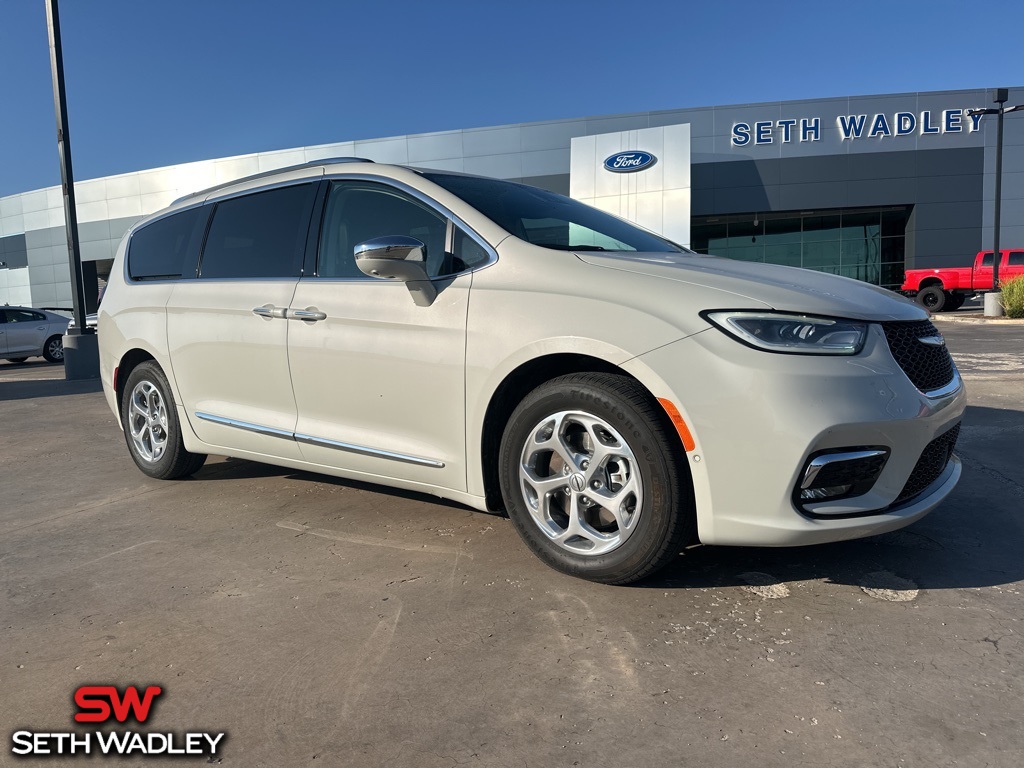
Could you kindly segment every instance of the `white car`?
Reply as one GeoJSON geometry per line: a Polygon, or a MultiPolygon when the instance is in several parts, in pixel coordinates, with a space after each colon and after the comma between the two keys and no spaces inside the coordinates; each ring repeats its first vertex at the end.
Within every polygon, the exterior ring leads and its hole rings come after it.
{"type": "Polygon", "coordinates": [[[69,324],[68,318],[48,311],[27,307],[4,305],[0,307],[0,357],[12,362],[22,363],[31,357],[41,356],[53,364],[64,360],[63,339],[69,324]]]}
{"type": "Polygon", "coordinates": [[[481,510],[506,511],[523,539],[546,563],[567,573],[610,584],[636,581],[669,562],[689,543],[783,546],[835,541],[893,530],[921,518],[950,494],[962,471],[953,451],[966,399],[960,376],[926,312],[908,300],[858,281],[802,270],[698,255],[615,217],[541,189],[485,178],[338,158],[251,177],[183,198],[133,227],[118,249],[99,316],[101,377],[135,463],[150,477],[175,478],[195,473],[211,452],[436,494],[481,510]]]}

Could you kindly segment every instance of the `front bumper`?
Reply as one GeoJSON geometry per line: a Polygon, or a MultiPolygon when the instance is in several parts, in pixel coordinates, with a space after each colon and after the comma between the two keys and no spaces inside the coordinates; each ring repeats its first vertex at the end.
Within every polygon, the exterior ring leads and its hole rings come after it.
{"type": "Polygon", "coordinates": [[[918,391],[893,359],[881,327],[872,324],[864,350],[857,356],[811,356],[774,354],[749,348],[713,328],[638,357],[623,366],[647,384],[655,396],[668,398],[676,404],[690,428],[696,447],[688,456],[694,487],[699,538],[708,545],[793,546],[851,539],[893,530],[920,519],[949,495],[959,478],[962,467],[955,457],[926,489],[904,503],[896,503],[927,444],[960,421],[967,401],[963,385],[939,397],[928,397],[918,391]],[[888,461],[871,490],[861,496],[807,506],[814,516],[798,512],[792,497],[809,457],[816,452],[856,446],[887,446],[890,450],[888,461]]]}

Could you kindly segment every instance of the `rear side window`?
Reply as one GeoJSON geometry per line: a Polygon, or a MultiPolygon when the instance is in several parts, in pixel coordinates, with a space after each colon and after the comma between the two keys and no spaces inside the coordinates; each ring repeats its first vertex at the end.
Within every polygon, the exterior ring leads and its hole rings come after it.
{"type": "Polygon", "coordinates": [[[16,310],[8,309],[6,311],[8,323],[37,323],[41,321],[45,322],[46,318],[43,314],[24,310],[16,310]]]}
{"type": "Polygon", "coordinates": [[[134,280],[178,279],[184,276],[195,277],[196,260],[195,251],[189,247],[196,228],[203,221],[208,210],[200,206],[162,218],[136,231],[131,238],[128,254],[128,275],[134,280]]]}
{"type": "Polygon", "coordinates": [[[1015,251],[1009,253],[1008,262],[1008,266],[1024,266],[1024,251],[1015,251]]]}
{"type": "Polygon", "coordinates": [[[311,183],[257,193],[217,203],[202,256],[199,276],[206,279],[298,277],[316,186],[311,183]]]}

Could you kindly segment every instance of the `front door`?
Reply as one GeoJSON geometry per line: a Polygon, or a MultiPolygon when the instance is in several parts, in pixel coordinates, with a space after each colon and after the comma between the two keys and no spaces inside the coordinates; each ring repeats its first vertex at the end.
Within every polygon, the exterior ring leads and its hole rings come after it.
{"type": "Polygon", "coordinates": [[[453,231],[447,219],[414,198],[388,186],[368,182],[335,181],[327,198],[315,275],[299,280],[292,302],[292,310],[308,310],[323,319],[289,321],[289,355],[298,416],[296,431],[303,457],[312,462],[372,477],[393,478],[458,490],[466,489],[465,446],[465,341],[467,312],[472,276],[452,254],[453,231]],[[437,277],[438,295],[430,307],[417,306],[405,284],[364,276],[355,265],[353,247],[367,239],[391,235],[413,236],[425,243],[428,273],[437,277]]]}

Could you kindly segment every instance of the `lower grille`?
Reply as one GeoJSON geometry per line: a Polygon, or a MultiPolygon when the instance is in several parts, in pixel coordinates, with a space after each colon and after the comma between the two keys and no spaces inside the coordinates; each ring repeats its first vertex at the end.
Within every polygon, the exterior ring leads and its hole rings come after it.
{"type": "Polygon", "coordinates": [[[891,506],[901,505],[919,495],[929,486],[938,479],[945,469],[952,455],[960,430],[959,423],[937,437],[927,445],[909,477],[903,489],[891,506]]]}

